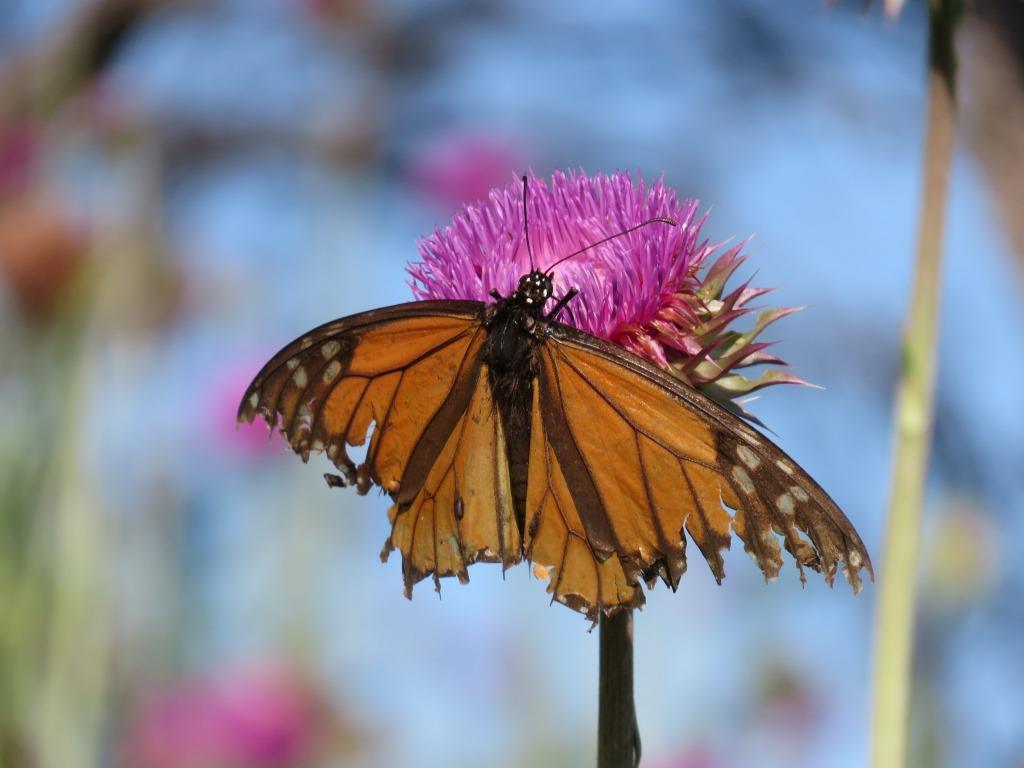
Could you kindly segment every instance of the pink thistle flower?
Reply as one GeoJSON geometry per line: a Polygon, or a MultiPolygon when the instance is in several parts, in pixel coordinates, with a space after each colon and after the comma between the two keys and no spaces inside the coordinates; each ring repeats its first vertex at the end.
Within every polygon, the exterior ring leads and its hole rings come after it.
{"type": "MultiPolygon", "coordinates": [[[[762,310],[750,331],[729,330],[732,323],[754,311],[751,302],[771,291],[744,283],[726,293],[725,284],[745,259],[740,244],[725,250],[700,235],[706,216],[695,199],[682,200],[660,180],[650,185],[625,173],[587,175],[571,171],[554,173],[550,185],[530,176],[527,214],[536,268],[547,271],[558,259],[652,218],[669,218],[679,225],[653,223],[589,249],[554,268],[555,297],[575,286],[580,291],[560,317],[561,321],[619,345],[659,365],[750,419],[736,399],[761,388],[780,383],[807,384],[791,374],[770,369],[754,380],[736,371],[758,364],[785,364],[765,350],[770,345],[756,340],[765,328],[798,308],[762,310]]],[[[446,227],[421,240],[419,250],[422,260],[407,266],[416,299],[466,299],[490,302],[492,289],[508,296],[531,267],[523,226],[523,186],[517,181],[491,191],[486,200],[465,206],[446,227]]]]}

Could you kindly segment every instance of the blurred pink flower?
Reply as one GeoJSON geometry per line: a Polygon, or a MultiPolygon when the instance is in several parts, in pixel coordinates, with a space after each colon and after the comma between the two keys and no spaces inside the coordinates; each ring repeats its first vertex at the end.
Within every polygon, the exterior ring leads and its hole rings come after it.
{"type": "Polygon", "coordinates": [[[717,758],[711,749],[704,744],[685,748],[675,755],[670,757],[652,761],[652,768],[722,768],[725,764],[717,758]]]}
{"type": "Polygon", "coordinates": [[[320,728],[320,714],[315,698],[308,688],[281,670],[266,668],[248,670],[224,676],[187,683],[158,692],[144,707],[129,729],[122,754],[122,764],[129,768],[281,768],[300,765],[313,749],[313,742],[320,728]]]}
{"type": "MultiPolygon", "coordinates": [[[[743,284],[725,294],[725,283],[745,260],[739,244],[711,258],[720,248],[700,235],[706,216],[699,214],[699,201],[681,200],[661,180],[649,185],[624,173],[590,175],[556,172],[549,185],[531,176],[528,196],[530,235],[537,268],[546,271],[562,257],[653,218],[671,218],[678,226],[655,222],[585,251],[553,269],[556,297],[574,285],[580,292],[561,315],[561,321],[618,344],[663,367],[724,403],[766,386],[782,383],[806,383],[793,375],[771,370],[752,380],[735,371],[762,363],[785,364],[764,350],[770,345],[755,340],[766,327],[797,309],[781,308],[762,311],[748,332],[730,330],[731,323],[754,311],[749,303],[770,291],[743,284]]],[[[407,266],[417,299],[469,299],[489,302],[491,289],[508,296],[531,268],[523,230],[523,186],[517,181],[491,191],[485,202],[464,206],[449,225],[419,242],[420,260],[407,266]]]]}
{"type": "Polygon", "coordinates": [[[453,206],[467,200],[482,200],[492,188],[506,180],[525,164],[524,153],[509,139],[480,132],[464,132],[445,135],[429,143],[413,158],[409,172],[410,181],[425,196],[445,206],[453,206]]]}
{"type": "Polygon", "coordinates": [[[885,0],[884,5],[886,14],[891,18],[899,16],[905,4],[905,0],[885,0]]]}
{"type": "Polygon", "coordinates": [[[810,742],[826,717],[831,703],[813,685],[810,677],[790,662],[773,659],[759,669],[757,694],[753,702],[755,718],[766,733],[771,735],[778,744],[792,748],[798,748],[810,742]]]}
{"type": "Polygon", "coordinates": [[[5,124],[0,123],[0,197],[21,193],[32,179],[37,155],[35,129],[27,120],[5,124]]]}

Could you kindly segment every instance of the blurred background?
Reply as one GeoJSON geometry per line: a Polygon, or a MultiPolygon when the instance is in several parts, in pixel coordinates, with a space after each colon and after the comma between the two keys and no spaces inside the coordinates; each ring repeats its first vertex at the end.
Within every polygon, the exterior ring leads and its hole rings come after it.
{"type": "MultiPolygon", "coordinates": [[[[581,616],[555,604],[526,570],[475,565],[470,586],[445,583],[440,602],[428,585],[403,599],[399,557],[382,566],[377,555],[388,532],[385,498],[329,490],[320,476],[327,460],[305,466],[260,427],[235,429],[234,410],[247,381],[280,345],[325,320],[411,298],[404,271],[420,237],[523,169],[629,170],[657,177],[713,209],[705,232],[714,239],[754,237],[744,275],[780,287],[772,303],[810,307],[775,328],[779,354],[824,391],[776,387],[752,407],[847,512],[879,563],[889,476],[892,397],[917,224],[923,132],[925,19],[922,2],[910,2],[896,21],[858,3],[827,6],[817,0],[647,0],[629,4],[488,0],[0,0],[0,764],[5,768],[291,768],[295,766],[592,766],[596,750],[597,636],[581,616]]],[[[961,127],[949,211],[938,407],[922,563],[913,709],[913,766],[1024,766],[1024,570],[1024,421],[1020,407],[1024,365],[1024,6],[1014,0],[976,0],[960,34],[961,127]]],[[[636,619],[636,686],[645,765],[660,768],[865,765],[874,586],[858,597],[813,578],[802,589],[793,566],[769,587],[738,546],[720,588],[696,558],[676,595],[657,587],[636,619]]]]}

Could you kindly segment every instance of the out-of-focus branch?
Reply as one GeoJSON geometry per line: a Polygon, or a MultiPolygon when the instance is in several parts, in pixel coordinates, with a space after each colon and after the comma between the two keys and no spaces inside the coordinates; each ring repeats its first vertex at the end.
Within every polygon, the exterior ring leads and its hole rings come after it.
{"type": "Polygon", "coordinates": [[[57,32],[47,38],[46,43],[25,50],[13,52],[0,75],[4,103],[0,105],[0,114],[27,110],[36,119],[46,118],[91,81],[104,69],[128,34],[155,8],[171,0],[91,0],[69,15],[57,32]]]}
{"type": "Polygon", "coordinates": [[[996,209],[1016,255],[1018,266],[1024,267],[1024,167],[1024,66],[1024,4],[1016,0],[989,0],[973,4],[965,21],[961,48],[963,52],[962,77],[963,86],[962,121],[964,136],[985,173],[996,209]]]}
{"type": "Polygon", "coordinates": [[[878,601],[874,678],[873,733],[871,763],[874,768],[899,768],[906,765],[907,755],[914,615],[921,513],[932,424],[940,295],[941,261],[956,122],[954,35],[963,9],[960,0],[930,0],[929,9],[928,105],[923,184],[916,262],[911,299],[903,343],[903,369],[897,397],[894,463],[888,525],[878,601]]]}

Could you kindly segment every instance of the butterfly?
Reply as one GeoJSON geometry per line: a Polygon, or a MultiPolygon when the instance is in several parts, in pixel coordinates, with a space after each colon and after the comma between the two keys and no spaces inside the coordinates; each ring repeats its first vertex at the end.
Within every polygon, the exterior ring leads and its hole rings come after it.
{"type": "Polygon", "coordinates": [[[320,325],[284,347],[260,371],[245,392],[237,416],[250,423],[259,415],[283,434],[304,462],[312,452],[324,452],[341,473],[325,475],[331,486],[354,486],[361,495],[377,485],[390,496],[391,533],[380,556],[400,551],[406,594],[422,579],[454,576],[464,583],[474,562],[531,563],[553,598],[592,619],[644,604],[643,582],[652,587],[659,578],[675,591],[687,566],[686,538],[692,539],[720,584],[725,572],[722,553],[735,533],[769,580],[776,578],[783,564],[781,546],[794,558],[804,580],[804,567],[822,572],[830,585],[840,566],[857,592],[862,568],[872,571],[868,553],[851,523],[824,490],[781,449],[730,411],[658,367],[620,347],[556,320],[576,292],[571,289],[546,311],[553,294],[552,272],[531,269],[508,296],[493,292],[494,302],[422,300],[357,314],[320,325]],[[355,464],[346,448],[364,445],[373,424],[363,463],[355,464]]]}

